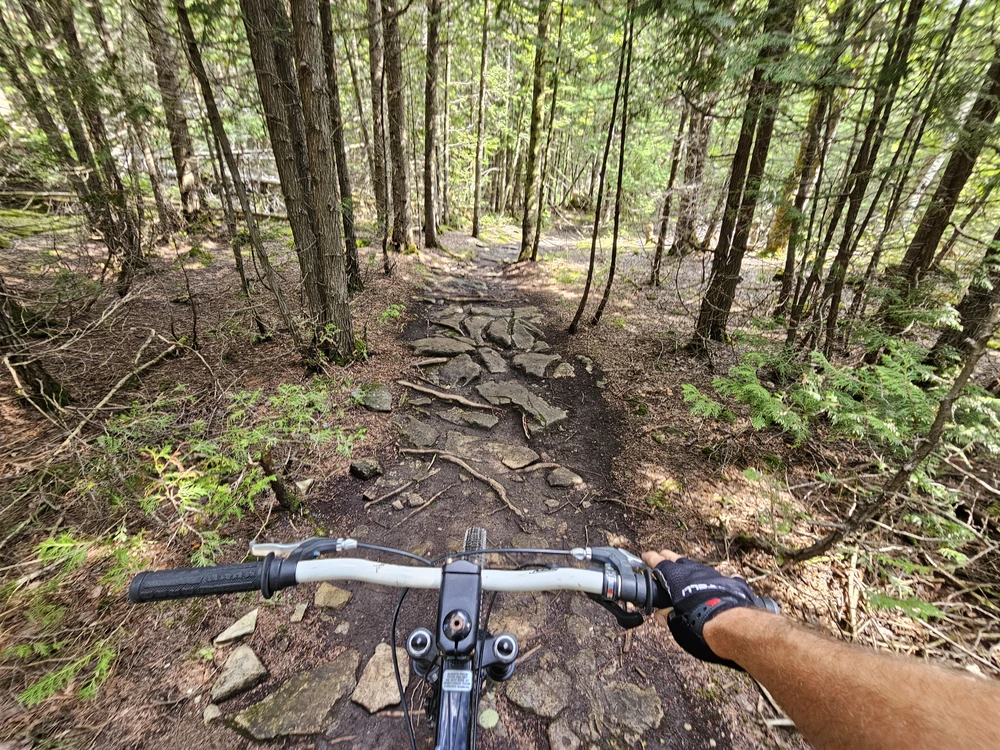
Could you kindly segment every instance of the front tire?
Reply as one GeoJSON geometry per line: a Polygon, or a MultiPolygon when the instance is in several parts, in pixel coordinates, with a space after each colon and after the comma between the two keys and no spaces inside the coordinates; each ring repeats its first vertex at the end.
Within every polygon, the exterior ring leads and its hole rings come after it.
{"type": "MultiPolygon", "coordinates": [[[[481,527],[469,527],[465,533],[463,549],[464,552],[471,552],[487,549],[486,544],[486,530],[481,527]]],[[[485,567],[486,557],[483,553],[479,555],[469,555],[465,558],[475,563],[481,567],[485,567]]]]}

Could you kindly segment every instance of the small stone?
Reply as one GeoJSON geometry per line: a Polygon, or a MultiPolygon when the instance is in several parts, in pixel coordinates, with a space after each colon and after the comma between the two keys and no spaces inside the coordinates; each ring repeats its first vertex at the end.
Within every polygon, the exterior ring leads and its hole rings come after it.
{"type": "Polygon", "coordinates": [[[517,354],[512,361],[513,366],[535,377],[544,378],[546,370],[549,366],[561,359],[560,355],[551,355],[531,353],[517,354]]]}
{"type": "Polygon", "coordinates": [[[507,684],[507,697],[518,706],[546,718],[552,718],[559,714],[568,703],[572,687],[572,680],[565,672],[557,667],[539,669],[529,674],[517,672],[507,684]]]}
{"type": "Polygon", "coordinates": [[[534,337],[527,329],[523,322],[519,320],[515,320],[511,330],[511,340],[516,348],[523,351],[529,351],[532,347],[535,341],[534,337]]]}
{"type": "MultiPolygon", "coordinates": [[[[371,714],[382,709],[399,703],[400,697],[394,675],[392,655],[389,644],[381,643],[376,646],[375,652],[366,667],[351,696],[352,701],[365,707],[371,714]]],[[[400,669],[400,674],[404,691],[408,685],[410,669],[408,657],[404,648],[396,648],[396,654],[400,669]]]]}
{"type": "Polygon", "coordinates": [[[396,427],[400,435],[406,440],[414,446],[418,448],[424,448],[432,446],[438,438],[439,434],[435,428],[413,417],[408,417],[406,421],[396,423],[396,427]]]}
{"type": "Polygon", "coordinates": [[[560,501],[553,499],[545,499],[545,505],[552,509],[554,509],[560,506],[560,501]]]}
{"type": "Polygon", "coordinates": [[[335,611],[342,609],[351,599],[353,595],[351,592],[332,585],[324,581],[317,590],[315,595],[314,602],[315,606],[329,609],[335,611]]]}
{"type": "Polygon", "coordinates": [[[219,707],[210,703],[205,708],[203,714],[203,721],[206,726],[212,722],[220,718],[222,714],[219,707]]]}
{"type": "Polygon", "coordinates": [[[211,691],[211,699],[213,703],[221,702],[248,689],[267,677],[268,671],[260,661],[252,649],[246,645],[240,645],[231,653],[211,691]]]}
{"type": "Polygon", "coordinates": [[[258,609],[255,609],[237,621],[215,638],[215,645],[222,645],[251,634],[255,631],[258,613],[258,609]]]}
{"type": "Polygon", "coordinates": [[[419,396],[412,396],[407,399],[407,403],[413,406],[422,407],[430,405],[433,403],[433,399],[427,397],[419,396]]]}
{"type": "Polygon", "coordinates": [[[583,484],[583,479],[575,473],[564,467],[559,467],[551,472],[547,477],[547,483],[553,487],[569,487],[575,485],[583,484]]]}
{"type": "Polygon", "coordinates": [[[478,353],[488,371],[492,374],[498,374],[507,372],[508,368],[502,357],[494,350],[488,348],[478,348],[478,353]]]}
{"type": "Polygon", "coordinates": [[[352,391],[351,398],[358,402],[367,409],[371,411],[382,412],[390,412],[392,407],[392,396],[391,392],[386,385],[379,383],[369,383],[360,385],[352,391]]]}
{"type": "Polygon", "coordinates": [[[500,443],[487,443],[486,448],[491,452],[499,457],[503,465],[510,469],[517,470],[525,467],[539,459],[538,453],[524,446],[511,445],[500,443]]]}
{"type": "Polygon", "coordinates": [[[592,374],[593,368],[594,363],[592,359],[584,355],[577,355],[577,359],[584,365],[585,369],[588,374],[592,374]]]}
{"type": "Polygon", "coordinates": [[[233,717],[235,726],[256,740],[267,740],[290,735],[310,735],[322,732],[327,726],[325,719],[332,706],[355,686],[355,674],[359,659],[357,651],[349,650],[332,662],[298,674],[286,681],[271,695],[233,717]]]}
{"type": "Polygon", "coordinates": [[[487,730],[493,729],[499,721],[499,715],[497,711],[491,708],[488,708],[481,712],[478,719],[479,726],[484,729],[487,730]]]}
{"type": "Polygon", "coordinates": [[[424,498],[420,495],[416,493],[408,492],[403,496],[406,501],[410,507],[418,507],[422,506],[425,502],[424,498]]]}
{"type": "Polygon", "coordinates": [[[374,459],[360,459],[351,463],[349,470],[351,475],[362,480],[367,480],[382,474],[382,468],[379,462],[374,459]]]}
{"type": "Polygon", "coordinates": [[[709,741],[709,745],[712,749],[713,748],[717,746],[717,743],[715,739],[710,739],[709,741]]]}
{"type": "Polygon", "coordinates": [[[447,364],[438,369],[437,374],[441,384],[447,386],[464,386],[481,375],[482,368],[472,360],[467,352],[451,359],[447,364]]]}
{"type": "Polygon", "coordinates": [[[491,322],[487,329],[486,334],[489,339],[503,348],[509,348],[512,343],[512,339],[508,331],[508,321],[504,319],[496,319],[491,322]]]}
{"type": "Polygon", "coordinates": [[[403,502],[397,498],[391,503],[391,507],[398,511],[403,510],[404,506],[403,502]]]}
{"type": "Polygon", "coordinates": [[[691,731],[692,729],[692,725],[689,723],[685,723],[683,726],[683,728],[687,731],[691,731]]]}
{"type": "Polygon", "coordinates": [[[301,622],[303,619],[308,606],[305,602],[297,603],[289,621],[295,623],[301,622]]]}
{"type": "Polygon", "coordinates": [[[606,388],[607,384],[607,378],[601,378],[594,382],[596,386],[600,389],[606,388]]]}
{"type": "Polygon", "coordinates": [[[294,482],[295,485],[298,491],[304,495],[305,495],[314,484],[316,479],[310,478],[294,482]]]}
{"type": "Polygon", "coordinates": [[[417,356],[451,356],[474,351],[475,346],[451,337],[435,336],[416,340],[410,344],[417,356]]]}
{"type": "Polygon", "coordinates": [[[570,378],[575,377],[575,368],[570,364],[566,362],[563,362],[557,365],[551,376],[553,378],[559,379],[560,378],[570,378]]]}
{"type": "Polygon", "coordinates": [[[582,745],[580,738],[572,731],[566,718],[562,717],[551,723],[548,729],[548,739],[551,750],[578,750],[582,745]]]}
{"type": "Polygon", "coordinates": [[[500,419],[491,413],[467,410],[462,409],[458,407],[452,407],[451,409],[439,413],[438,416],[452,424],[476,427],[483,429],[492,429],[500,419]]]}
{"type": "Polygon", "coordinates": [[[589,509],[592,505],[592,504],[589,500],[585,500],[581,503],[581,507],[584,509],[589,509]]]}
{"type": "Polygon", "coordinates": [[[335,633],[340,635],[344,635],[348,634],[351,625],[347,622],[343,622],[336,627],[334,631],[335,633]]]}

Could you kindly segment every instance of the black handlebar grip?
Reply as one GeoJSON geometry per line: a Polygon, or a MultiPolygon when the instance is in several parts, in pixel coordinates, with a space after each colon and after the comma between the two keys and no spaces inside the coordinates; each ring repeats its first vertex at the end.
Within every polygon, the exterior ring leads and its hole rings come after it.
{"type": "Polygon", "coordinates": [[[129,588],[129,598],[132,603],[138,603],[260,590],[265,571],[266,561],[208,567],[139,572],[132,581],[129,588]]]}

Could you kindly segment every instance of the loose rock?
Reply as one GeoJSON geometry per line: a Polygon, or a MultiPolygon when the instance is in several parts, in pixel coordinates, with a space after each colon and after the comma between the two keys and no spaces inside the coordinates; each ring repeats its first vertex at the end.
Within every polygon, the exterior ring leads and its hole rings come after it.
{"type": "Polygon", "coordinates": [[[536,340],[531,349],[532,352],[541,353],[549,351],[551,347],[547,342],[540,340],[536,340]]]}
{"type": "Polygon", "coordinates": [[[301,673],[289,679],[273,694],[236,715],[233,719],[235,725],[256,740],[266,740],[289,735],[308,735],[322,732],[326,726],[325,718],[332,706],[343,696],[355,686],[355,674],[359,659],[357,651],[349,650],[332,662],[301,673]]]}
{"type": "Polygon", "coordinates": [[[404,506],[403,502],[401,500],[397,499],[391,503],[391,507],[396,510],[399,511],[403,510],[404,506]]]}
{"type": "Polygon", "coordinates": [[[550,355],[534,353],[517,354],[512,361],[514,367],[536,377],[544,378],[546,370],[549,366],[561,359],[560,355],[550,355]]]}
{"type": "Polygon", "coordinates": [[[662,705],[654,687],[642,688],[634,684],[614,682],[607,685],[605,692],[607,715],[636,734],[641,734],[658,726],[663,716],[662,705]]]}
{"type": "Polygon", "coordinates": [[[519,320],[515,320],[511,330],[511,338],[513,343],[516,348],[525,351],[529,351],[532,347],[535,341],[534,336],[528,331],[523,322],[519,320]]]}
{"type": "Polygon", "coordinates": [[[470,344],[451,337],[436,336],[421,339],[411,342],[415,354],[421,356],[451,356],[474,351],[475,347],[470,344]]]}
{"type": "Polygon", "coordinates": [[[513,703],[542,717],[551,718],[559,714],[568,703],[572,688],[572,680],[562,669],[554,667],[539,669],[529,674],[516,672],[514,676],[507,684],[507,696],[513,703]]]}
{"type": "Polygon", "coordinates": [[[486,730],[493,729],[499,721],[499,714],[495,709],[489,708],[482,711],[479,716],[478,721],[480,727],[486,730]]]}
{"type": "Polygon", "coordinates": [[[406,421],[396,423],[396,427],[402,437],[417,448],[423,448],[432,446],[438,438],[439,434],[435,428],[422,422],[414,417],[408,417],[406,421]]]}
{"type": "Polygon", "coordinates": [[[579,475],[563,467],[559,467],[551,472],[547,477],[548,484],[553,487],[567,487],[582,484],[583,480],[579,475]]]}
{"type": "Polygon", "coordinates": [[[231,653],[211,691],[211,699],[213,703],[221,702],[246,690],[266,678],[268,674],[267,670],[250,647],[246,645],[240,645],[231,653]]]}
{"type": "Polygon", "coordinates": [[[499,419],[495,415],[483,412],[464,410],[458,407],[454,407],[437,415],[452,424],[476,427],[483,429],[491,429],[498,423],[499,419]]]}
{"type": "Polygon", "coordinates": [[[481,375],[482,368],[472,360],[468,353],[455,357],[437,371],[439,382],[446,386],[464,386],[481,375]]]}
{"type": "Polygon", "coordinates": [[[508,368],[502,357],[494,350],[488,348],[480,348],[478,351],[479,355],[487,369],[492,374],[498,374],[507,372],[508,368]]]}
{"type": "Polygon", "coordinates": [[[303,602],[297,604],[290,618],[290,622],[295,623],[301,622],[307,609],[307,603],[303,602]]]}
{"type": "Polygon", "coordinates": [[[255,609],[240,619],[216,637],[215,644],[220,645],[226,644],[251,634],[255,631],[258,613],[258,609],[255,609]]]}
{"type": "Polygon", "coordinates": [[[386,385],[379,383],[370,383],[360,385],[351,392],[351,398],[360,403],[368,410],[379,412],[390,412],[392,407],[392,394],[386,385]]]}
{"type": "Polygon", "coordinates": [[[544,317],[540,311],[536,306],[525,306],[516,308],[512,312],[513,316],[515,317],[534,322],[540,322],[544,317]]]}
{"type": "Polygon", "coordinates": [[[345,606],[351,599],[353,595],[350,591],[334,586],[326,582],[322,582],[316,592],[314,602],[315,606],[329,609],[335,611],[339,610],[345,606]]]}
{"type": "Polygon", "coordinates": [[[349,470],[351,475],[362,480],[367,480],[382,474],[382,468],[379,462],[374,459],[360,459],[351,463],[349,470]]]}
{"type": "Polygon", "coordinates": [[[487,329],[486,334],[489,339],[503,348],[508,348],[512,345],[512,340],[508,330],[508,321],[504,319],[497,319],[492,321],[487,329]]]}
{"type": "Polygon", "coordinates": [[[463,324],[465,329],[471,338],[481,346],[484,340],[483,337],[485,328],[491,323],[492,318],[487,316],[474,315],[465,319],[463,324]]]}
{"type": "Polygon", "coordinates": [[[424,498],[420,495],[416,493],[409,492],[405,493],[404,497],[406,501],[410,507],[418,507],[422,506],[425,502],[424,498]]]}
{"type": "Polygon", "coordinates": [[[548,730],[548,739],[551,750],[579,750],[582,744],[580,738],[572,731],[566,718],[563,717],[558,719],[550,724],[548,730]]]}
{"type": "MultiPolygon", "coordinates": [[[[368,663],[351,696],[352,701],[365,707],[370,713],[374,713],[386,707],[398,704],[400,698],[394,675],[392,656],[389,644],[381,643],[376,646],[375,653],[368,663]]],[[[397,648],[396,653],[400,668],[400,673],[404,692],[409,682],[409,659],[404,648],[397,648]]]]}
{"type": "Polygon", "coordinates": [[[203,721],[206,726],[212,722],[220,718],[222,714],[218,706],[210,703],[205,708],[203,714],[203,721]]]}
{"type": "Polygon", "coordinates": [[[503,405],[514,404],[538,423],[536,430],[543,429],[565,419],[568,415],[566,411],[550,405],[543,399],[533,393],[520,383],[512,382],[499,383],[494,380],[475,386],[480,395],[493,405],[503,405]]]}
{"type": "Polygon", "coordinates": [[[575,377],[575,370],[573,366],[567,362],[563,362],[556,366],[556,367],[551,376],[551,377],[556,379],[563,378],[570,378],[575,377]]]}
{"type": "Polygon", "coordinates": [[[469,312],[471,315],[482,316],[493,318],[510,318],[513,312],[511,308],[496,308],[480,306],[473,306],[469,308],[469,312]]]}
{"type": "Polygon", "coordinates": [[[525,467],[539,459],[539,454],[527,447],[500,443],[491,443],[487,444],[486,448],[491,452],[498,456],[503,464],[508,468],[516,470],[525,467]]]}

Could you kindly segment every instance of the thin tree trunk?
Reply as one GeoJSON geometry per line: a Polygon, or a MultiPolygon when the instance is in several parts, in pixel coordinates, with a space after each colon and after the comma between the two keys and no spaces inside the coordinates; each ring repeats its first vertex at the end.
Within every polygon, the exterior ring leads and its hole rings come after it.
{"type": "Polygon", "coordinates": [[[684,131],[690,107],[685,106],[682,110],[678,128],[672,148],[671,163],[666,189],[664,193],[658,234],[651,271],[650,286],[660,287],[660,272],[665,241],[672,203],[674,185],[680,159],[680,153],[683,142],[684,131]]]}
{"type": "Polygon", "coordinates": [[[629,18],[627,37],[628,41],[621,120],[621,129],[619,141],[619,151],[617,180],[615,200],[612,245],[608,279],[599,305],[591,321],[591,325],[598,325],[608,302],[615,277],[617,260],[621,210],[623,177],[625,168],[625,154],[627,139],[627,129],[629,118],[629,101],[632,57],[634,37],[634,19],[629,18]]]}
{"type": "Polygon", "coordinates": [[[279,285],[279,280],[268,258],[262,243],[252,208],[233,153],[190,22],[184,0],[172,0],[178,19],[178,23],[191,67],[201,89],[212,131],[229,172],[232,184],[241,206],[254,254],[264,272],[269,289],[275,298],[283,323],[287,328],[297,350],[303,351],[301,339],[296,325],[292,318],[279,285]]]}
{"type": "Polygon", "coordinates": [[[437,234],[436,198],[434,166],[434,155],[436,143],[438,71],[439,33],[442,8],[440,0],[427,0],[427,31],[425,76],[424,149],[423,172],[424,196],[424,243],[427,248],[438,247],[437,234]]]}
{"type": "Polygon", "coordinates": [[[521,245],[517,261],[530,260],[536,227],[536,210],[534,205],[538,183],[538,163],[539,139],[543,114],[542,110],[545,80],[545,61],[550,5],[550,0],[538,0],[538,17],[534,56],[531,106],[529,124],[529,141],[525,164],[524,201],[522,220],[521,245]]]}
{"type": "Polygon", "coordinates": [[[396,0],[381,0],[385,52],[386,92],[389,127],[389,147],[392,165],[392,188],[393,222],[391,244],[395,252],[410,251],[414,246],[411,230],[411,218],[407,158],[407,130],[405,114],[405,97],[399,24],[399,12],[396,6],[396,0]]]}
{"type": "MultiPolygon", "coordinates": [[[[546,138],[542,153],[541,167],[539,178],[539,194],[535,224],[531,248],[531,260],[536,262],[538,253],[542,224],[543,210],[546,203],[546,190],[547,176],[549,172],[549,155],[554,126],[558,98],[559,72],[562,50],[564,8],[564,0],[560,0],[556,54],[552,74],[552,89],[549,112],[546,138]]],[[[551,185],[548,190],[551,199],[551,185]]]]}
{"type": "Polygon", "coordinates": [[[357,52],[357,42],[354,36],[354,32],[351,28],[348,35],[343,38],[343,44],[351,78],[355,104],[358,114],[358,122],[364,145],[366,159],[369,169],[369,175],[373,177],[375,170],[371,139],[367,126],[360,82],[357,70],[357,63],[355,59],[357,52]]]}
{"type": "Polygon", "coordinates": [[[478,239],[480,235],[480,224],[482,173],[482,163],[484,156],[485,122],[486,108],[485,104],[486,72],[486,66],[488,47],[489,0],[483,0],[483,14],[479,71],[479,82],[477,98],[476,133],[476,149],[475,156],[473,214],[471,236],[478,239]]]}
{"type": "Polygon", "coordinates": [[[686,142],[685,164],[682,185],[679,191],[678,214],[672,243],[669,255],[685,256],[700,249],[699,243],[695,234],[701,200],[705,166],[707,162],[711,121],[703,112],[708,109],[703,106],[695,107],[691,105],[686,142]]]}
{"type": "Polygon", "coordinates": [[[624,70],[628,35],[623,32],[623,39],[621,48],[611,116],[609,122],[599,173],[593,230],[592,232],[588,271],[582,296],[574,318],[568,330],[570,334],[575,334],[585,310],[594,275],[597,243],[600,229],[600,221],[602,213],[607,163],[614,135],[617,112],[624,70]]]}
{"type": "Polygon", "coordinates": [[[319,11],[323,44],[323,53],[331,119],[331,134],[334,150],[344,236],[346,268],[349,291],[354,292],[362,290],[364,286],[360,272],[355,226],[353,193],[346,148],[341,107],[332,24],[332,10],[330,0],[320,0],[319,11]]]}
{"type": "Polygon", "coordinates": [[[388,238],[389,206],[384,111],[384,52],[382,34],[382,18],[380,0],[367,0],[367,26],[369,45],[370,76],[372,105],[372,139],[373,163],[372,184],[375,197],[378,233],[382,243],[384,272],[389,275],[391,269],[387,252],[388,238]]]}
{"type": "Polygon", "coordinates": [[[315,271],[323,297],[323,316],[316,330],[319,348],[340,362],[354,360],[356,344],[348,297],[347,277],[339,214],[341,210],[332,142],[329,84],[325,78],[322,37],[319,20],[319,6],[315,3],[291,3],[293,39],[310,166],[309,173],[315,210],[315,231],[318,248],[315,271]]]}
{"type": "Polygon", "coordinates": [[[440,172],[442,223],[449,228],[452,222],[450,199],[450,115],[451,64],[452,60],[451,47],[451,15],[449,10],[445,17],[445,31],[444,54],[445,79],[443,97],[443,108],[441,148],[441,168],[440,172]]]}
{"type": "Polygon", "coordinates": [[[196,218],[201,209],[200,196],[202,188],[199,170],[184,108],[184,94],[179,80],[180,62],[168,29],[168,25],[159,0],[140,0],[136,7],[145,25],[160,94],[181,196],[183,214],[188,221],[196,218]]]}

